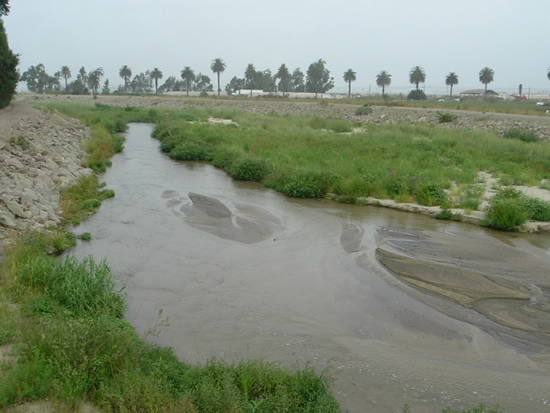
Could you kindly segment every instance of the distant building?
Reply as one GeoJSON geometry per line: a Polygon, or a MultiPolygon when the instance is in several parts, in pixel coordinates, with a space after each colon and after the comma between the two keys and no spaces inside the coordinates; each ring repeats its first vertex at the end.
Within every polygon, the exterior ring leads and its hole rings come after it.
{"type": "Polygon", "coordinates": [[[481,97],[498,96],[498,93],[494,92],[495,91],[489,90],[485,91],[484,89],[473,89],[469,90],[465,90],[459,93],[463,97],[481,97]]]}

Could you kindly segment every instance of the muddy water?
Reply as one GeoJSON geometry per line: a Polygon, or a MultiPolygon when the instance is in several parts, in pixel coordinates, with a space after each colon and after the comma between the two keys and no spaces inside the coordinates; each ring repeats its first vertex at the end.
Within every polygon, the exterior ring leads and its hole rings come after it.
{"type": "Polygon", "coordinates": [[[290,199],[255,184],[233,182],[225,173],[206,164],[174,162],[158,152],[158,142],[150,138],[151,125],[132,124],[123,154],[116,156],[104,179],[117,197],[104,203],[99,212],[76,230],[92,232],[93,241],[79,244],[75,255],[106,258],[125,287],[129,303],[128,318],[150,340],[172,347],[183,360],[193,363],[215,358],[272,360],[286,366],[302,366],[307,362],[320,371],[326,369],[334,379],[333,388],[345,412],[401,412],[406,402],[413,412],[436,412],[447,406],[458,408],[497,403],[508,412],[550,412],[550,349],[548,314],[550,239],[545,235],[505,235],[457,223],[444,223],[414,215],[372,207],[358,207],[325,201],[290,199]]]}

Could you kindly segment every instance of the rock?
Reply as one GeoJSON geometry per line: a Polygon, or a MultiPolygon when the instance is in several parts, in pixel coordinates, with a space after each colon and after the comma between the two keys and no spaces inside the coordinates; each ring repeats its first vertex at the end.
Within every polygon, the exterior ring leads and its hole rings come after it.
{"type": "Polygon", "coordinates": [[[0,213],[0,225],[10,228],[14,228],[13,229],[17,228],[17,224],[15,220],[15,216],[10,212],[6,210],[1,210],[0,213]]]}
{"type": "Polygon", "coordinates": [[[10,212],[14,214],[16,216],[22,218],[26,218],[26,214],[18,203],[14,201],[7,201],[6,206],[10,212]]]}

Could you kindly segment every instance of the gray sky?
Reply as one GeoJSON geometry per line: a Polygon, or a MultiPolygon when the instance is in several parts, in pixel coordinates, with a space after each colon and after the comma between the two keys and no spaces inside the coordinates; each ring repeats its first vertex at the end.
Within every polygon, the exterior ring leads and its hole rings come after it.
{"type": "Polygon", "coordinates": [[[322,0],[84,0],[11,0],[11,13],[4,18],[10,46],[14,52],[20,54],[20,72],[26,71],[29,66],[43,63],[50,75],[65,65],[69,66],[75,79],[81,65],[89,71],[102,66],[113,90],[122,80],[117,73],[122,65],[128,65],[135,74],[157,67],[164,73],[164,80],[171,75],[179,77],[184,65],[210,76],[216,89],[215,75],[210,71],[211,60],[222,57],[228,66],[221,76],[222,90],[233,76],[243,77],[247,63],[253,63],[257,70],[271,69],[274,74],[283,62],[292,70],[298,67],[305,73],[310,63],[322,58],[335,80],[335,92],[348,90],[342,76],[349,67],[358,73],[352,87],[357,93],[379,92],[374,77],[383,69],[392,75],[391,93],[410,91],[408,73],[413,66],[422,66],[426,73],[426,91],[446,92],[444,77],[453,70],[460,78],[453,91],[483,87],[478,78],[479,70],[487,65],[496,72],[490,89],[514,92],[522,82],[525,92],[550,92],[550,82],[546,75],[550,62],[547,29],[550,16],[550,0],[350,0],[344,1],[322,0]]]}

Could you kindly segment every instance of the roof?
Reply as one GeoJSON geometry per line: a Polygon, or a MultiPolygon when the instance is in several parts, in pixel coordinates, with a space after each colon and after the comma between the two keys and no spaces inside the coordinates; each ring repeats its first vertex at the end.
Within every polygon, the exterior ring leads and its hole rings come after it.
{"type": "Polygon", "coordinates": [[[462,95],[472,95],[479,96],[487,94],[495,94],[497,93],[491,90],[487,90],[487,92],[483,89],[472,89],[470,90],[465,90],[459,93],[462,95]]]}

